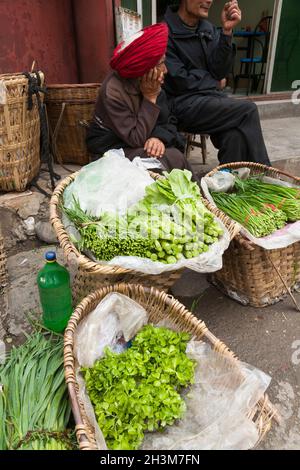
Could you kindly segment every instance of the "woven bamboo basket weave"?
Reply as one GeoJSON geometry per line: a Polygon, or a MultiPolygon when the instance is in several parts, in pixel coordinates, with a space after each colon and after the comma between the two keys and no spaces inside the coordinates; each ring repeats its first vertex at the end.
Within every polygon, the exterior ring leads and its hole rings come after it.
{"type": "MultiPolygon", "coordinates": [[[[78,251],[72,242],[61,220],[61,215],[60,206],[65,188],[76,178],[78,171],[63,180],[57,187],[54,192],[50,202],[50,219],[60,244],[67,260],[75,260],[78,270],[73,283],[73,295],[75,302],[78,302],[91,292],[105,285],[113,284],[121,282],[129,282],[139,283],[145,286],[154,287],[167,291],[182,275],[183,269],[166,272],[159,275],[150,275],[116,266],[99,264],[93,261],[78,251]]],[[[213,211],[222,221],[228,230],[230,234],[232,240],[239,230],[238,225],[219,211],[213,211]]],[[[154,179],[161,176],[151,173],[151,175],[154,179]]],[[[210,204],[205,201],[207,208],[211,208],[210,204]]]]}
{"type": "Polygon", "coordinates": [[[95,104],[100,88],[100,83],[94,83],[90,84],[81,84],[47,85],[47,95],[46,100],[49,123],[52,135],[52,141],[54,148],[54,157],[61,163],[71,163],[83,165],[89,162],[89,155],[85,144],[86,130],[83,124],[91,120],[95,109],[95,104]]]}
{"type": "MultiPolygon", "coordinates": [[[[224,253],[223,260],[223,268],[209,276],[212,283],[229,296],[243,304],[248,304],[255,307],[262,307],[270,305],[279,301],[287,294],[287,290],[279,275],[281,275],[287,286],[291,289],[300,281],[300,242],[297,242],[285,248],[270,250],[266,250],[256,245],[249,245],[240,234],[231,243],[229,249],[224,253]]],[[[263,174],[270,177],[292,183],[300,186],[300,178],[292,176],[280,170],[262,165],[248,162],[241,162],[237,163],[227,164],[217,167],[205,176],[211,176],[217,171],[224,168],[235,169],[246,167],[250,169],[252,175],[263,174]]]]}
{"type": "Polygon", "coordinates": [[[40,165],[40,121],[36,96],[33,96],[33,108],[28,111],[28,79],[22,74],[5,74],[0,76],[0,191],[23,191],[38,173],[40,165]]]}
{"type": "Polygon", "coordinates": [[[7,273],[6,254],[4,244],[4,240],[0,232],[0,287],[6,284],[7,278],[7,273]]]}
{"type": "MultiPolygon", "coordinates": [[[[85,298],[77,307],[70,319],[64,335],[64,359],[65,375],[76,425],[76,434],[80,450],[96,450],[96,444],[94,430],[87,416],[82,402],[79,397],[79,390],[75,374],[74,341],[74,335],[79,324],[98,304],[108,293],[117,292],[126,295],[144,307],[148,314],[150,323],[156,324],[165,319],[169,320],[176,330],[188,332],[198,340],[202,340],[208,343],[216,351],[232,360],[232,364],[238,366],[239,362],[233,352],[228,349],[226,345],[213,335],[208,329],[204,322],[198,319],[179,302],[171,296],[154,288],[148,288],[140,285],[121,284],[104,287],[94,292],[85,298]]],[[[274,418],[278,420],[277,412],[269,400],[265,394],[249,413],[249,418],[253,420],[257,428],[260,442],[270,429],[274,418]]]]}

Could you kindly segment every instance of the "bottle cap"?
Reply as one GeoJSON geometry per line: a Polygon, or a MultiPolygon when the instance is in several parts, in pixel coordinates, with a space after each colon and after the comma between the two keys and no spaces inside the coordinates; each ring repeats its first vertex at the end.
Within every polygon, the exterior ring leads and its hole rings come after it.
{"type": "Polygon", "coordinates": [[[53,251],[49,251],[45,253],[45,258],[48,262],[52,262],[56,260],[56,253],[53,251]]]}

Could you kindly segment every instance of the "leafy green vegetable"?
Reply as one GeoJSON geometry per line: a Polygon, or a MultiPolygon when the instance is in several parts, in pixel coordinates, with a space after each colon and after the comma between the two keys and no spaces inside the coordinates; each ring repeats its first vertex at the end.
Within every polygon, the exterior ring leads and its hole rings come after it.
{"type": "Polygon", "coordinates": [[[127,450],[136,449],[141,445],[144,437],[144,432],[158,430],[172,424],[185,413],[185,404],[180,394],[182,387],[186,387],[193,382],[195,362],[187,357],[185,352],[187,343],[190,338],[187,333],[177,333],[166,328],[157,328],[152,325],[147,325],[135,337],[130,348],[121,354],[112,353],[107,347],[104,357],[95,363],[94,367],[82,369],[90,398],[94,406],[97,420],[106,440],[107,446],[111,449],[127,450]]]}
{"type": "Polygon", "coordinates": [[[117,256],[137,256],[170,264],[176,263],[179,259],[195,257],[208,250],[208,245],[214,243],[222,235],[223,231],[215,221],[212,215],[202,203],[198,185],[191,181],[191,172],[176,169],[146,188],[146,195],[143,200],[128,209],[126,215],[103,213],[98,220],[81,210],[79,201],[74,200],[72,209],[63,208],[69,219],[74,223],[81,236],[78,246],[80,250],[88,250],[99,260],[110,260],[117,256]],[[187,245],[192,242],[196,243],[191,251],[187,245]]]}
{"type": "Polygon", "coordinates": [[[13,348],[7,361],[0,368],[0,450],[17,449],[24,450],[33,449],[66,450],[72,446],[66,427],[70,416],[70,408],[64,376],[63,361],[63,342],[61,338],[56,337],[51,340],[47,340],[42,333],[35,333],[27,339],[25,343],[17,348],[13,348]]]}

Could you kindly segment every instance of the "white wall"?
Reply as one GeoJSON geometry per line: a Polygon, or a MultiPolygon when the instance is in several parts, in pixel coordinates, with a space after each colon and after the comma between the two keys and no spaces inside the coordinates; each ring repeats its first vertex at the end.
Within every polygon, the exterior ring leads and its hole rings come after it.
{"type": "MultiPolygon", "coordinates": [[[[262,16],[262,12],[267,10],[267,15],[273,15],[274,0],[239,0],[239,5],[242,11],[242,20],[238,27],[239,29],[248,25],[250,25],[253,29],[257,24],[262,16]]],[[[220,18],[223,7],[226,2],[225,0],[214,0],[213,4],[210,11],[210,15],[209,20],[217,26],[221,26],[220,18]]]]}
{"type": "MultiPolygon", "coordinates": [[[[239,0],[239,6],[242,12],[242,20],[235,29],[237,30],[246,29],[247,26],[250,26],[252,30],[255,28],[262,16],[273,16],[273,11],[275,0],[239,0]]],[[[221,26],[221,13],[226,1],[224,0],[215,0],[210,11],[209,20],[217,26],[221,26]]],[[[239,73],[240,65],[240,58],[246,56],[246,51],[237,51],[235,66],[235,74],[239,73]]],[[[246,40],[242,38],[235,38],[234,41],[237,46],[246,46],[246,40]]],[[[260,47],[256,53],[260,55],[260,47]]]]}

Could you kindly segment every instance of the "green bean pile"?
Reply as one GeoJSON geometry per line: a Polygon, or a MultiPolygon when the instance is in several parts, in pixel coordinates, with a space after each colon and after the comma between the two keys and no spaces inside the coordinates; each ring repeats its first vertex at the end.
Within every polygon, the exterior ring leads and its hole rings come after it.
{"type": "Polygon", "coordinates": [[[294,222],[300,219],[300,190],[296,188],[292,188],[263,182],[260,177],[250,177],[246,180],[236,179],[233,193],[212,192],[212,196],[218,208],[245,227],[254,237],[263,237],[271,234],[285,226],[287,222],[294,222]]]}

